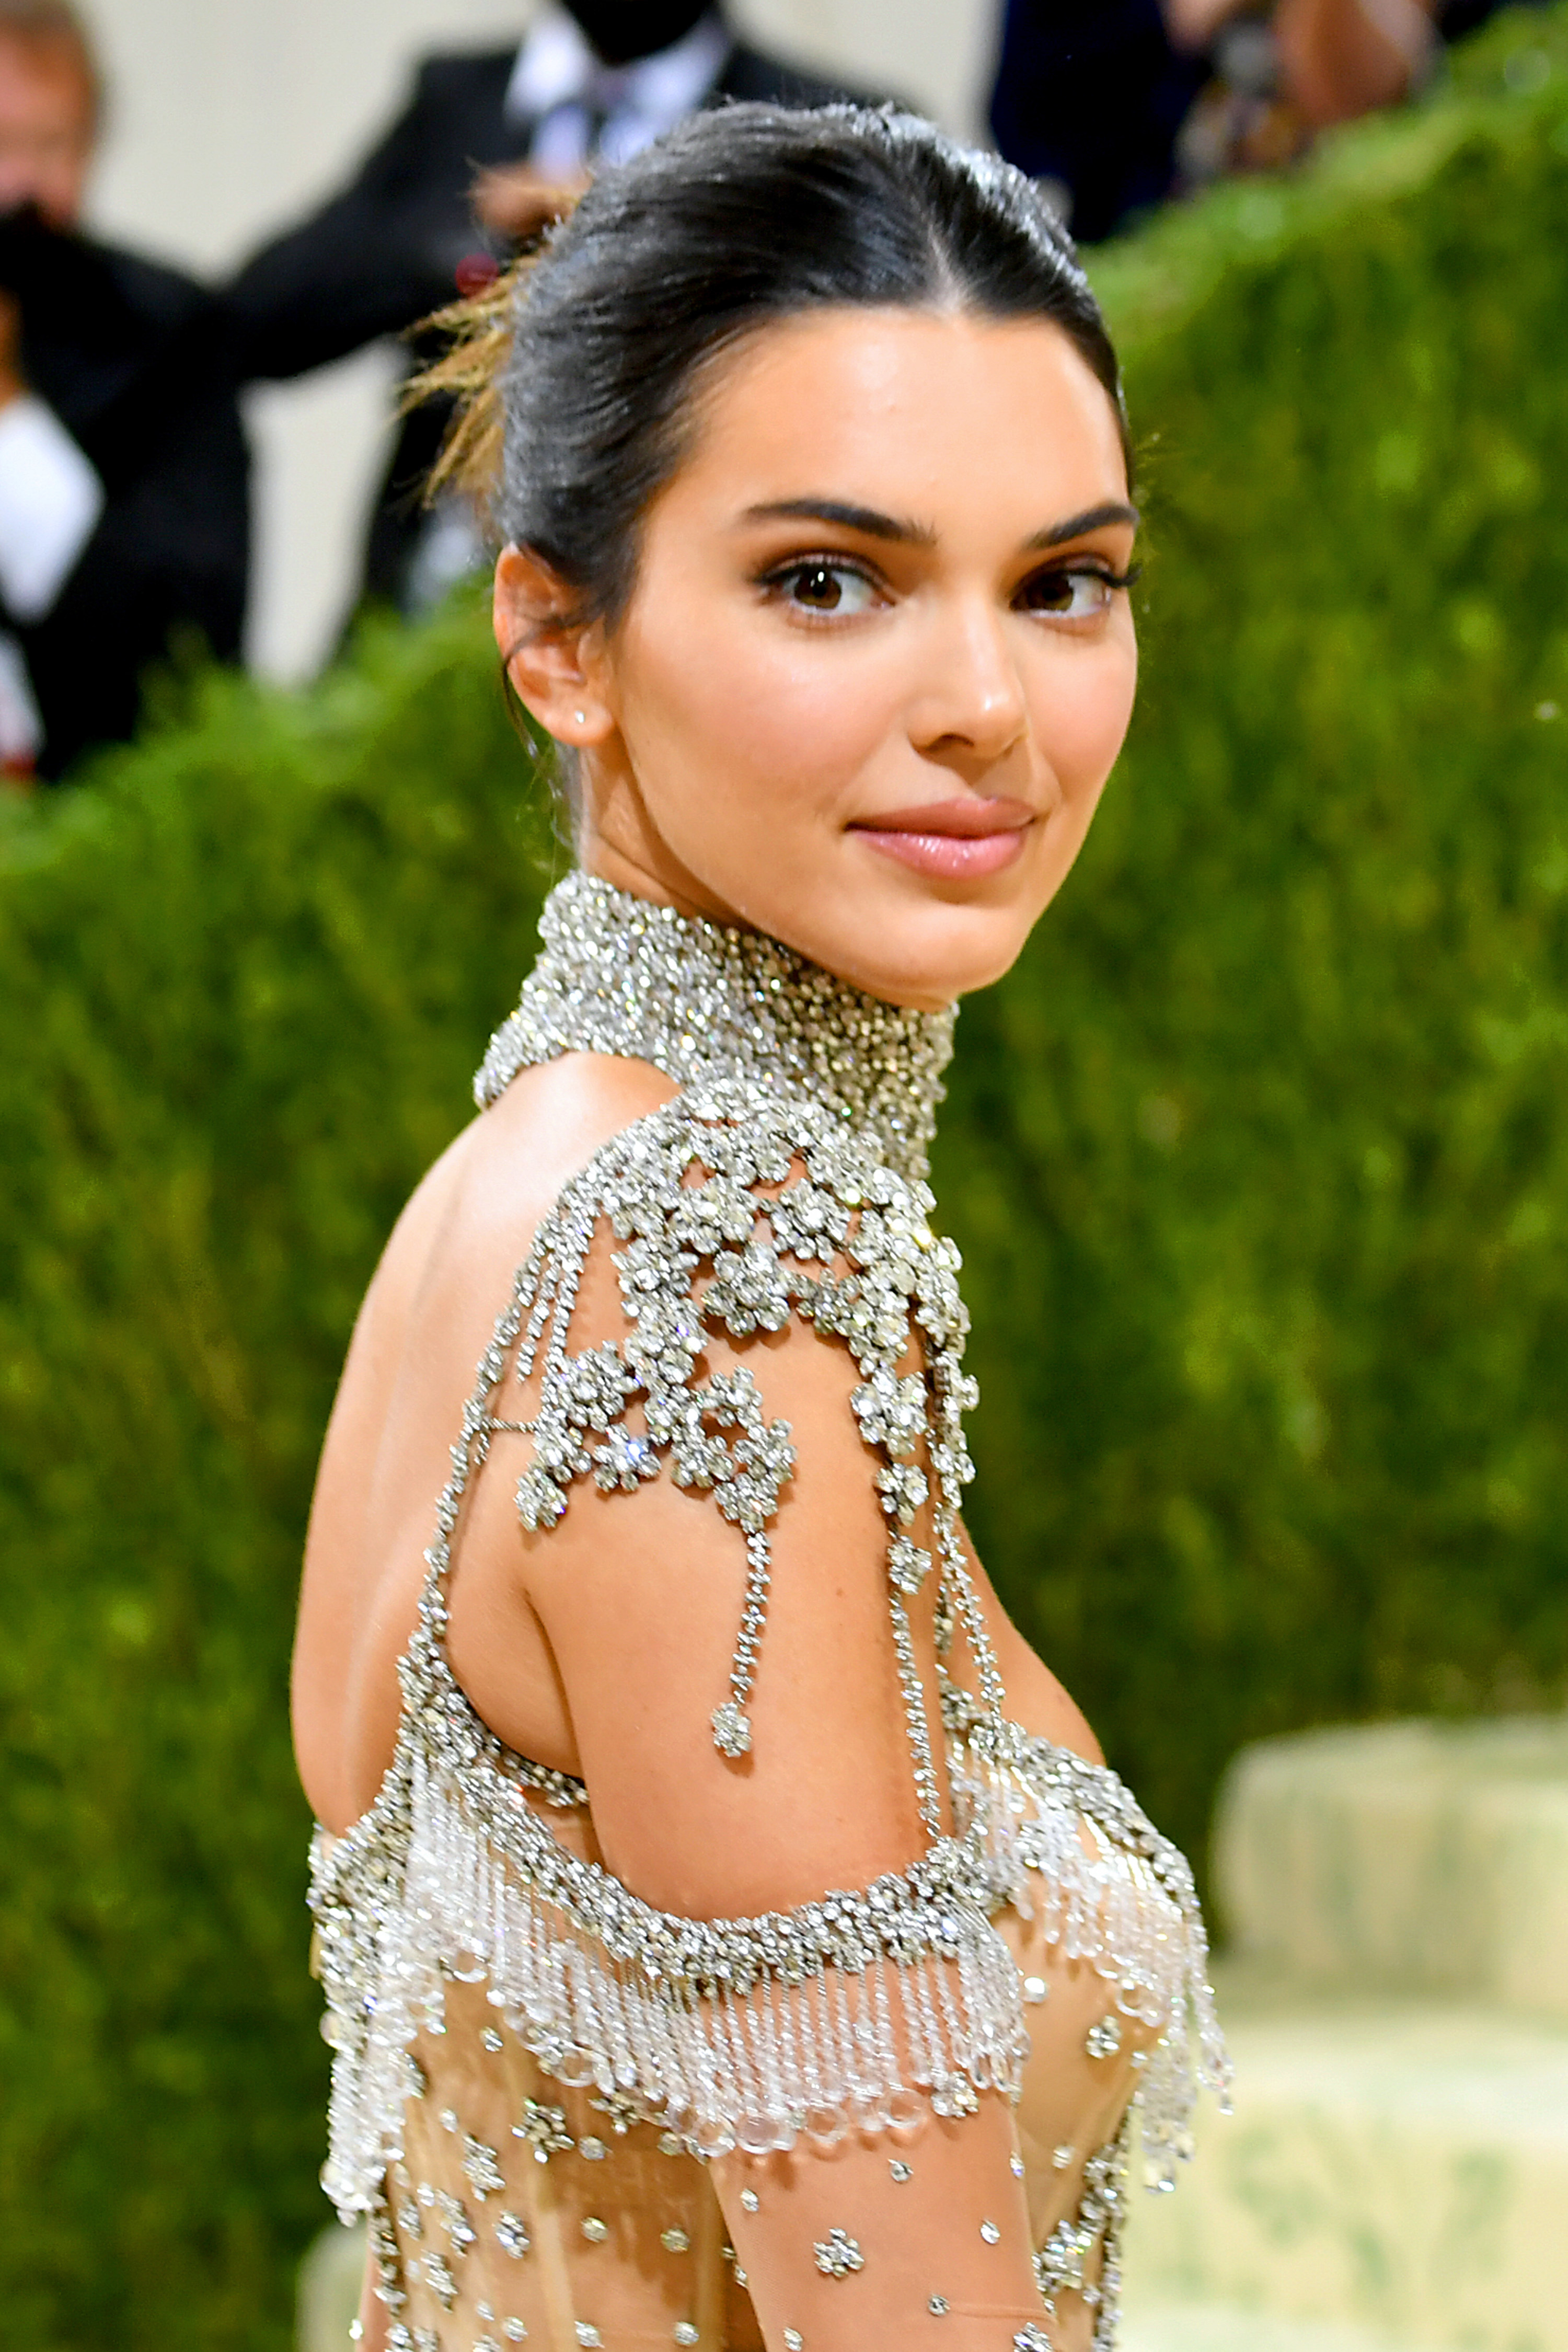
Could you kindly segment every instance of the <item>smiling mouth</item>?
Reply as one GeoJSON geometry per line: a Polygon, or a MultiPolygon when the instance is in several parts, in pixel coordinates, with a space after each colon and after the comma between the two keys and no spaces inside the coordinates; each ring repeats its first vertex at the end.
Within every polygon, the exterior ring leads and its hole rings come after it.
{"type": "Polygon", "coordinates": [[[1020,856],[1037,813],[1026,803],[1010,797],[963,798],[931,803],[857,821],[848,829],[877,851],[913,870],[946,878],[984,878],[1002,871],[1020,856]]]}

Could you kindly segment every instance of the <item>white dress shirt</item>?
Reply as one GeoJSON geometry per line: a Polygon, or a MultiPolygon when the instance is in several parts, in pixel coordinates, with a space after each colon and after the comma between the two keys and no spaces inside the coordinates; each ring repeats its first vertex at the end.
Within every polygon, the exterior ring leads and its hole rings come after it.
{"type": "Polygon", "coordinates": [[[9,632],[0,632],[0,772],[26,776],[31,770],[43,743],[43,729],[21,646],[9,632]]]}
{"type": "MultiPolygon", "coordinates": [[[[45,402],[25,394],[0,406],[0,592],[14,621],[25,625],[44,619],[52,608],[96,527],[105,504],[102,487],[89,461],[45,402]]],[[[0,771],[26,774],[43,746],[43,729],[21,645],[10,632],[0,632],[0,771]]]]}
{"type": "Polygon", "coordinates": [[[91,464],[51,410],[37,397],[26,394],[0,407],[0,593],[14,620],[26,625],[43,619],[52,608],[97,525],[105,503],[102,487],[91,464]]]}
{"type": "Polygon", "coordinates": [[[595,162],[624,162],[672,129],[707,96],[721,72],[732,41],[718,16],[706,16],[675,44],[653,55],[614,68],[602,64],[576,22],[563,7],[549,7],[533,25],[520,49],[507,94],[507,113],[536,123],[529,161],[544,174],[572,175],[595,162]]]}

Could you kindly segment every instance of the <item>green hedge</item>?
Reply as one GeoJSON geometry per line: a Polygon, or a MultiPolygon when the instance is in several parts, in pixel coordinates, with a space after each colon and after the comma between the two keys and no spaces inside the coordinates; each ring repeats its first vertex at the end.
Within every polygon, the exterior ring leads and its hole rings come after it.
{"type": "Polygon", "coordinates": [[[301,1910],[307,1818],[288,1751],[286,1661],[310,1470],[359,1292],[412,1180],[461,1123],[476,1053],[530,960],[547,827],[525,818],[528,778],[469,611],[411,639],[385,631],[318,693],[296,702],[221,679],[203,688],[193,723],[115,762],[59,805],[14,820],[0,926],[2,1214],[0,1229],[0,1541],[8,1576],[0,1695],[6,1886],[0,1923],[0,2296],[18,2352],[219,2352],[286,2344],[294,2260],[327,2214],[316,2182],[326,2070],[301,1910]]]}
{"type": "MultiPolygon", "coordinates": [[[[1568,545],[1550,503],[1568,467],[1568,14],[1500,27],[1429,108],[1348,137],[1293,185],[1228,191],[1101,258],[1099,272],[1125,341],[1152,520],[1142,715],[1079,873],[1015,978],[967,1009],[938,1171],[946,1216],[966,1249],[981,1381],[975,1527],[1005,1591],[1167,1827],[1199,1844],[1216,1771],[1240,1738],[1331,1716],[1526,1703],[1563,1686],[1565,1034],[1568,845],[1563,747],[1568,703],[1568,545]]],[[[295,2256],[325,2211],[315,2188],[324,2073],[300,1914],[305,1819],[288,1759],[284,1688],[298,1549],[316,1446],[356,1298],[402,1195],[466,1114],[468,1072],[530,957],[532,915],[553,850],[539,793],[506,728],[480,620],[462,605],[418,635],[375,632],[322,688],[296,699],[211,680],[183,720],[0,832],[0,1536],[8,1571],[0,1718],[8,1886],[0,1915],[0,2301],[16,2352],[282,2352],[295,2256]]]]}
{"type": "Polygon", "coordinates": [[[1219,1768],[1238,1740],[1326,1717],[1558,1702],[1568,1668],[1568,9],[1499,25],[1438,104],[1342,138],[1298,184],[1236,186],[1104,257],[1096,273],[1123,341],[1153,524],[1142,704],[1128,752],[1072,884],[1010,982],[967,1009],[941,1175],[979,1310],[976,1530],[1046,1654],[1062,1668],[1160,1819],[1196,1840],[1219,1768]]]}

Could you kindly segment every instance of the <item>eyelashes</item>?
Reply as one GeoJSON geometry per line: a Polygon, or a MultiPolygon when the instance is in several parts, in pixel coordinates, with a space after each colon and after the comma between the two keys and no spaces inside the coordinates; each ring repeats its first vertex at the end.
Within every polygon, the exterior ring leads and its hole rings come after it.
{"type": "Polygon", "coordinates": [[[1131,589],[1141,576],[1142,565],[1134,564],[1120,574],[1104,564],[1079,560],[1044,567],[1023,583],[1013,600],[1024,609],[1059,618],[1090,618],[1108,608],[1112,594],[1131,589]],[[1085,610],[1073,610],[1078,592],[1086,590],[1100,601],[1085,610]]]}

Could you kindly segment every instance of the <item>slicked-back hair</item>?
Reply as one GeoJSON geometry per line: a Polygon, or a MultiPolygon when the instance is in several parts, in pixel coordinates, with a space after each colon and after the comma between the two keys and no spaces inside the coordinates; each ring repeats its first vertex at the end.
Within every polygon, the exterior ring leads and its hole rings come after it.
{"type": "Polygon", "coordinates": [[[1047,321],[1064,333],[1102,385],[1130,449],[1116,353],[1069,237],[1030,180],[997,157],[968,149],[917,116],[838,105],[805,112],[748,103],[696,115],[644,153],[605,171],[536,254],[478,300],[444,314],[458,344],[426,381],[458,394],[460,409],[446,473],[486,491],[497,536],[534,551],[574,593],[577,617],[615,622],[635,583],[641,519],[682,460],[702,373],[714,359],[768,324],[829,309],[892,307],[1047,321]]]}

